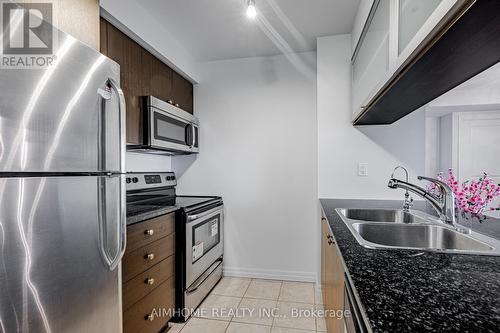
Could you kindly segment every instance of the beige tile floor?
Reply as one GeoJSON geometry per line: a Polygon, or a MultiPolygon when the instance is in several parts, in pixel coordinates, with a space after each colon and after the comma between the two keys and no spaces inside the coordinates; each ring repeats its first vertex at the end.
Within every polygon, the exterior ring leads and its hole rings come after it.
{"type": "Polygon", "coordinates": [[[310,283],[255,279],[224,277],[202,304],[198,313],[185,324],[172,324],[167,333],[307,333],[326,332],[325,319],[310,315],[312,309],[322,309],[322,297],[315,292],[314,284],[310,283]],[[297,311],[302,311],[300,316],[296,317],[297,311]]]}

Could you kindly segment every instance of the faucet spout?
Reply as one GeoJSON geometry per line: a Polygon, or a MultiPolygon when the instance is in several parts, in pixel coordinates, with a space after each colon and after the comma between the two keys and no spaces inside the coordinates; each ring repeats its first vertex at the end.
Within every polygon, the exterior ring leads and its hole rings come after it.
{"type": "Polygon", "coordinates": [[[417,178],[420,180],[426,180],[433,183],[439,187],[441,192],[442,212],[445,218],[445,222],[454,226],[455,226],[455,195],[452,188],[449,185],[442,181],[437,179],[420,176],[417,178]]]}
{"type": "Polygon", "coordinates": [[[438,199],[433,195],[426,190],[419,186],[400,180],[394,178],[389,180],[388,187],[394,189],[402,189],[413,193],[427,200],[436,211],[441,215],[441,206],[438,199]]]}
{"type": "Polygon", "coordinates": [[[453,191],[446,183],[436,179],[419,176],[418,180],[426,180],[436,184],[441,191],[441,196],[437,197],[428,191],[421,187],[411,183],[392,178],[389,180],[388,187],[394,189],[400,188],[413,193],[425,199],[436,211],[439,215],[441,220],[446,223],[456,227],[455,216],[455,199],[453,191]]]}

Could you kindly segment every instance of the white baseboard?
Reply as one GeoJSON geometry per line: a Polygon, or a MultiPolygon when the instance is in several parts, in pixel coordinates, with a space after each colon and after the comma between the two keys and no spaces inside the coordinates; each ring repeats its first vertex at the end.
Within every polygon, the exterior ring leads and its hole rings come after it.
{"type": "Polygon", "coordinates": [[[236,277],[257,278],[262,279],[283,280],[288,281],[305,282],[309,282],[316,283],[317,277],[315,272],[282,271],[275,270],[259,269],[248,269],[236,267],[224,267],[223,271],[225,276],[236,277]]]}
{"type": "Polygon", "coordinates": [[[321,283],[317,283],[316,281],[315,286],[315,292],[320,295],[322,294],[322,290],[321,283]]]}

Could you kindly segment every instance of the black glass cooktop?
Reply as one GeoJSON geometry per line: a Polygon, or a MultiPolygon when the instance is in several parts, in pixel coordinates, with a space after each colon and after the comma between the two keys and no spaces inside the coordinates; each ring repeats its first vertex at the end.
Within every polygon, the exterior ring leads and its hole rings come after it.
{"type": "Polygon", "coordinates": [[[218,197],[208,197],[186,196],[178,196],[174,197],[170,196],[143,196],[139,197],[135,196],[129,196],[127,199],[127,217],[135,216],[148,213],[159,210],[180,208],[188,208],[210,203],[210,202],[218,199],[218,197]]]}

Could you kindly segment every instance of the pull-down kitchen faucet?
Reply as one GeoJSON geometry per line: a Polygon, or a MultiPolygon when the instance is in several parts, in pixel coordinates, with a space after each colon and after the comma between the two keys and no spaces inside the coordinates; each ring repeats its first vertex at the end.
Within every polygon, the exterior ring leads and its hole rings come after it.
{"type": "Polygon", "coordinates": [[[458,226],[456,223],[455,212],[455,196],[451,187],[442,181],[437,179],[420,176],[418,176],[418,180],[426,180],[434,184],[439,188],[441,195],[437,196],[424,189],[423,188],[405,181],[398,180],[391,176],[388,185],[389,188],[396,189],[400,188],[418,195],[426,200],[437,212],[442,222],[452,226],[457,230],[463,232],[468,232],[468,230],[458,226]]]}
{"type": "MultiPolygon", "coordinates": [[[[413,207],[413,198],[410,197],[409,192],[407,189],[405,192],[405,199],[403,205],[403,211],[406,212],[410,212],[411,207],[413,207]]],[[[391,174],[391,179],[395,179],[394,175],[399,168],[405,172],[406,179],[406,183],[409,183],[409,174],[406,168],[402,166],[397,166],[393,171],[392,176],[391,174]]]]}

